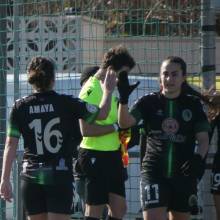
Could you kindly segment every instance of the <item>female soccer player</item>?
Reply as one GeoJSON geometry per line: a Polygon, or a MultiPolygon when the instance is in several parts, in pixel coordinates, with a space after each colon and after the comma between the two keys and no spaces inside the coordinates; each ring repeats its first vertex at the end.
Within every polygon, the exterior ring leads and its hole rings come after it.
{"type": "Polygon", "coordinates": [[[209,140],[208,136],[209,124],[199,99],[184,92],[182,93],[182,85],[186,80],[186,63],[179,57],[169,57],[162,62],[160,70],[160,77],[161,91],[143,96],[134,104],[129,113],[127,104],[129,95],[132,91],[133,87],[129,85],[126,72],[121,73],[119,77],[118,88],[120,94],[119,117],[119,123],[120,127],[125,128],[130,127],[136,124],[142,119],[147,136],[147,145],[144,158],[142,162],[141,177],[141,182],[140,186],[142,207],[144,220],[167,220],[167,211],[169,214],[169,220],[186,220],[190,218],[189,209],[191,196],[196,193],[197,178],[201,178],[204,167],[204,158],[208,150],[209,140]],[[198,146],[195,152],[196,140],[198,146]]]}
{"type": "Polygon", "coordinates": [[[115,73],[109,68],[106,76],[102,84],[103,92],[102,100],[99,106],[100,108],[68,95],[58,94],[53,90],[55,81],[55,68],[53,63],[50,59],[43,57],[34,57],[29,64],[27,72],[28,76],[28,82],[33,86],[33,93],[16,101],[11,111],[3,159],[3,163],[0,190],[1,197],[10,202],[12,198],[12,189],[10,181],[10,172],[12,167],[12,163],[16,155],[16,148],[18,144],[21,134],[24,141],[24,149],[23,166],[21,175],[22,181],[21,183],[22,197],[29,220],[66,220],[70,218],[71,208],[73,195],[72,182],[73,173],[72,172],[72,155],[77,146],[73,145],[79,118],[91,123],[96,119],[106,119],[110,108],[111,95],[116,83],[115,73]]]}

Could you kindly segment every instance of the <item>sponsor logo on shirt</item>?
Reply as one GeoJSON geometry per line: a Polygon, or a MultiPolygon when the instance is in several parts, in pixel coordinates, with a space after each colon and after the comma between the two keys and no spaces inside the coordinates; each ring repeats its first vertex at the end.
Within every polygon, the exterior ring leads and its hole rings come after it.
{"type": "Polygon", "coordinates": [[[179,125],[176,119],[172,118],[166,118],[162,123],[162,129],[165,133],[170,134],[174,134],[178,131],[179,127],[179,125]]]}
{"type": "Polygon", "coordinates": [[[183,143],[185,140],[186,139],[185,136],[184,136],[180,134],[172,134],[162,133],[162,131],[160,130],[151,130],[149,133],[149,134],[154,136],[154,138],[161,140],[167,140],[177,143],[183,143]]]}

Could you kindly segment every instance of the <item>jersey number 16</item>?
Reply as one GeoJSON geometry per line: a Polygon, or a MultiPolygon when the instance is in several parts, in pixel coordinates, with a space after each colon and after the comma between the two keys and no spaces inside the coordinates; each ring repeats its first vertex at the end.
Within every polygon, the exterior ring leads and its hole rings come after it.
{"type": "Polygon", "coordinates": [[[29,124],[30,129],[34,129],[35,139],[36,143],[37,153],[39,155],[43,155],[44,153],[43,148],[43,144],[50,153],[56,153],[60,150],[63,141],[62,134],[59,130],[55,129],[52,129],[53,126],[61,122],[59,117],[58,117],[51,119],[46,125],[43,132],[41,119],[35,119],[30,123],[29,124]],[[50,140],[52,137],[53,135],[56,139],[56,145],[54,146],[51,145],[51,141],[50,140]]]}

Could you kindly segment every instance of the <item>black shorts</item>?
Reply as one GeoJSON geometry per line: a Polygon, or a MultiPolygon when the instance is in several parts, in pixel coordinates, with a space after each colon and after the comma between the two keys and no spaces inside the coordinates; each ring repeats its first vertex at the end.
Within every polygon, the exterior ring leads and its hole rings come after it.
{"type": "Polygon", "coordinates": [[[192,180],[186,177],[179,177],[168,179],[156,180],[152,181],[142,175],[140,185],[140,192],[142,209],[147,210],[152,208],[167,207],[167,209],[171,211],[182,212],[190,212],[190,202],[191,198],[196,196],[197,192],[197,185],[196,180],[192,180]]]}
{"type": "Polygon", "coordinates": [[[213,167],[212,167],[211,184],[211,193],[214,194],[220,194],[220,158],[219,160],[220,156],[219,154],[216,154],[214,158],[213,167]]]}
{"type": "Polygon", "coordinates": [[[34,183],[32,183],[23,179],[21,181],[21,192],[25,210],[28,216],[37,214],[50,212],[54,213],[65,214],[71,214],[71,210],[73,197],[73,189],[72,182],[68,184],[62,185],[42,185],[34,183]]]}
{"type": "Polygon", "coordinates": [[[113,193],[125,197],[125,170],[122,163],[121,155],[121,151],[113,151],[103,152],[85,149],[80,148],[78,161],[81,170],[86,177],[85,182],[85,199],[87,204],[92,205],[97,205],[104,204],[108,203],[109,193],[113,193]]]}

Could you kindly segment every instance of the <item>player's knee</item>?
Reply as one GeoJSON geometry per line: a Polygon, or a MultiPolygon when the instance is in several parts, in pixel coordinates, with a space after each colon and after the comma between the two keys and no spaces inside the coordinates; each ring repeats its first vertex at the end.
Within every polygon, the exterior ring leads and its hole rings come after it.
{"type": "Polygon", "coordinates": [[[104,207],[106,206],[104,205],[90,205],[86,204],[85,209],[85,216],[88,217],[90,216],[91,217],[95,218],[100,219],[102,215],[104,207]]]}
{"type": "Polygon", "coordinates": [[[113,217],[111,218],[112,220],[115,219],[122,219],[125,214],[126,214],[127,208],[126,204],[124,204],[120,206],[120,208],[115,207],[111,207],[110,210],[111,216],[114,216],[114,219],[113,217]]]}

